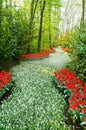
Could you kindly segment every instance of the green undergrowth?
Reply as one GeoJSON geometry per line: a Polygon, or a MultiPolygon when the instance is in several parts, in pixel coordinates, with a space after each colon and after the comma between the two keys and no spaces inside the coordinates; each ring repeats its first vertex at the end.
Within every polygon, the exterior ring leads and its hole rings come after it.
{"type": "Polygon", "coordinates": [[[6,101],[5,99],[3,103],[0,107],[0,130],[71,130],[65,123],[65,121],[64,112],[66,108],[66,104],[63,98],[58,92],[55,88],[53,83],[52,80],[53,74],[55,70],[54,68],[52,69],[49,65],[48,67],[47,61],[44,66],[44,63],[45,61],[50,59],[47,58],[46,60],[26,61],[22,61],[20,65],[16,65],[18,66],[12,68],[13,75],[13,79],[15,82],[16,86],[13,91],[9,98],[6,101]]]}

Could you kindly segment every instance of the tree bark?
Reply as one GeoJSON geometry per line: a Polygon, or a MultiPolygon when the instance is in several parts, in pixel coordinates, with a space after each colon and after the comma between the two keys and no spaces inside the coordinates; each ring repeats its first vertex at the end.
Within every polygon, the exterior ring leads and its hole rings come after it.
{"type": "Polygon", "coordinates": [[[80,26],[82,28],[84,25],[85,11],[85,0],[82,0],[82,13],[80,26]]]}
{"type": "Polygon", "coordinates": [[[11,8],[12,6],[12,0],[9,0],[10,6],[11,8]]]}
{"type": "MultiPolygon", "coordinates": [[[[2,28],[1,29],[2,26],[2,21],[3,17],[2,10],[2,4],[3,4],[2,0],[0,2],[0,39],[2,36],[2,30],[1,32],[2,28]]],[[[1,39],[0,41],[1,43],[1,39]]]]}
{"type": "Polygon", "coordinates": [[[29,29],[28,36],[29,34],[28,44],[27,48],[27,52],[30,52],[30,48],[31,44],[32,36],[34,23],[34,19],[37,6],[37,4],[39,0],[36,0],[36,3],[35,0],[32,0],[31,5],[30,16],[29,29]]]}
{"type": "MultiPolygon", "coordinates": [[[[50,49],[52,47],[51,42],[51,4],[50,2],[49,9],[49,41],[50,49]]],[[[52,2],[52,1],[51,0],[51,2],[52,2]]]]}
{"type": "Polygon", "coordinates": [[[82,0],[82,19],[84,22],[85,12],[85,0],[82,0]]]}
{"type": "Polygon", "coordinates": [[[40,25],[39,31],[38,44],[38,52],[40,52],[41,46],[42,33],[42,30],[43,18],[45,6],[46,1],[44,0],[43,2],[43,6],[41,10],[40,25]]]}
{"type": "Polygon", "coordinates": [[[2,18],[2,0],[0,2],[0,26],[1,28],[2,18]]]}
{"type": "Polygon", "coordinates": [[[7,9],[8,7],[8,2],[9,1],[5,0],[5,5],[7,9]]]}

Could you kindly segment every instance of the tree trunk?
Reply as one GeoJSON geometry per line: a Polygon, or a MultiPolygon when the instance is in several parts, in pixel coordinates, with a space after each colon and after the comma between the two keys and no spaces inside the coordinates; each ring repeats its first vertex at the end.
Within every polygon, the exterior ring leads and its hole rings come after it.
{"type": "Polygon", "coordinates": [[[84,25],[85,11],[85,0],[82,0],[82,14],[80,26],[82,28],[84,25]]]}
{"type": "Polygon", "coordinates": [[[49,43],[50,49],[52,47],[51,42],[51,4],[50,2],[49,9],[49,43]]]}
{"type": "Polygon", "coordinates": [[[82,0],[82,21],[84,21],[85,13],[85,0],[82,0]]]}
{"type": "Polygon", "coordinates": [[[11,8],[12,6],[12,0],[9,0],[10,6],[11,8]]]}
{"type": "Polygon", "coordinates": [[[2,18],[2,0],[0,2],[0,26],[1,28],[2,18]]]}
{"type": "Polygon", "coordinates": [[[41,46],[42,33],[42,27],[43,21],[43,17],[45,6],[46,1],[44,0],[43,2],[43,6],[41,10],[40,25],[39,31],[38,44],[38,52],[40,52],[41,46]]]}
{"type": "Polygon", "coordinates": [[[30,52],[30,49],[32,37],[34,22],[34,19],[37,6],[38,0],[36,0],[36,3],[35,0],[32,0],[31,5],[30,16],[29,29],[28,36],[29,34],[28,44],[27,48],[27,52],[30,52]]]}
{"type": "Polygon", "coordinates": [[[8,7],[8,2],[9,1],[5,0],[5,5],[7,9],[8,7]]]}

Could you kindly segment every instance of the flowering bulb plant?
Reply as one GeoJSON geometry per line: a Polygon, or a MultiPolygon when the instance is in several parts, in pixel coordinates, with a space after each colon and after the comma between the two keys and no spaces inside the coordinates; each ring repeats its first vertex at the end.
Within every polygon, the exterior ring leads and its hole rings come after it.
{"type": "Polygon", "coordinates": [[[46,47],[45,52],[52,53],[56,52],[55,48],[54,47],[52,48],[47,48],[46,47]]]}
{"type": "Polygon", "coordinates": [[[45,57],[49,56],[49,52],[40,52],[38,53],[34,54],[36,53],[23,54],[22,53],[21,58],[29,58],[27,59],[34,58],[38,58],[45,57]]]}
{"type": "Polygon", "coordinates": [[[76,111],[76,114],[78,110],[78,119],[79,117],[81,121],[81,125],[85,125],[86,127],[86,84],[83,84],[81,80],[67,68],[64,68],[60,70],[56,70],[54,73],[54,75],[59,83],[61,84],[61,86],[65,85],[67,89],[71,90],[71,94],[69,100],[69,106],[70,110],[75,111],[76,111]]]}
{"type": "Polygon", "coordinates": [[[8,90],[9,90],[12,85],[11,80],[12,82],[12,73],[10,72],[5,71],[7,70],[2,70],[0,73],[0,99],[1,99],[4,93],[8,90]]]}

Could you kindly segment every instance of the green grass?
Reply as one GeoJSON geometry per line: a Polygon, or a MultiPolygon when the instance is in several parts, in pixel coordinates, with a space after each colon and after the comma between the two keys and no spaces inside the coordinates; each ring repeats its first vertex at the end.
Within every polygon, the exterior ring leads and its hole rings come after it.
{"type": "MultiPolygon", "coordinates": [[[[16,86],[13,91],[12,95],[6,100],[5,99],[3,103],[0,107],[0,130],[71,130],[65,123],[65,118],[63,114],[65,110],[66,106],[66,104],[63,98],[62,97],[55,88],[52,82],[52,78],[54,70],[54,66],[53,68],[52,66],[52,62],[50,62],[51,64],[48,65],[50,58],[46,58],[48,59],[29,61],[22,61],[21,64],[15,67],[14,66],[12,70],[13,74],[13,78],[15,82],[16,86]]],[[[55,63],[53,63],[53,64],[57,64],[55,63]]]]}

